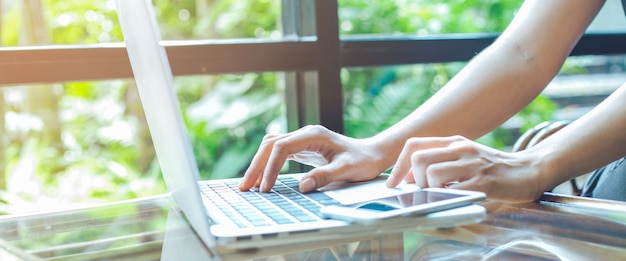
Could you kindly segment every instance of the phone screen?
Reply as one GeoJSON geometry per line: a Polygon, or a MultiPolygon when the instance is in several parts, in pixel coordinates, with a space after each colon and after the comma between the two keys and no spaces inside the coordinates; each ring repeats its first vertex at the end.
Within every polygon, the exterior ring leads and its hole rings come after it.
{"type": "Polygon", "coordinates": [[[359,204],[356,208],[361,209],[365,209],[377,211],[388,211],[430,203],[462,197],[463,195],[459,194],[438,192],[432,191],[418,190],[418,191],[380,199],[373,201],[359,204]]]}

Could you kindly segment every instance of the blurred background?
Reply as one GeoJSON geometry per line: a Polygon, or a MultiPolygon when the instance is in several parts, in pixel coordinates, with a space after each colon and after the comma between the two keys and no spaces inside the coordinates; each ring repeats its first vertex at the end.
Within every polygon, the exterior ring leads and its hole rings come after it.
{"type": "MultiPolygon", "coordinates": [[[[131,78],[73,82],[54,82],[23,85],[5,84],[0,76],[0,206],[0,214],[15,214],[63,209],[166,193],[137,91],[131,78]]],[[[208,179],[240,176],[246,168],[264,134],[288,132],[286,84],[284,72],[176,76],[175,84],[202,177],[208,179]]],[[[342,40],[360,37],[463,35],[501,32],[514,16],[522,0],[384,0],[378,1],[338,0],[339,32],[342,40]]],[[[344,134],[354,137],[368,137],[390,126],[412,111],[440,88],[464,66],[465,62],[342,68],[344,134]]],[[[74,0],[0,0],[0,51],[34,48],[61,49],[70,46],[105,46],[123,41],[113,0],[92,1],[74,0]]],[[[478,140],[482,143],[507,151],[521,132],[543,121],[555,119],[576,119],[626,81],[626,60],[624,55],[593,55],[570,57],[559,75],[539,98],[501,127],[478,140]]],[[[281,41],[287,22],[282,20],[283,0],[154,0],[163,40],[184,41],[215,39],[257,39],[267,41],[281,41]]],[[[626,28],[619,0],[609,0],[601,16],[592,25],[590,32],[624,32],[626,28]]]]}

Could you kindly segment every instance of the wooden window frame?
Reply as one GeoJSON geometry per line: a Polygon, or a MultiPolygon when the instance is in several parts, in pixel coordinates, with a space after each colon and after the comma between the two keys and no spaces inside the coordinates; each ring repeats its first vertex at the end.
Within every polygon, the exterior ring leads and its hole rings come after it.
{"type": "MultiPolygon", "coordinates": [[[[282,71],[286,72],[287,92],[288,129],[293,130],[308,124],[320,124],[340,133],[344,133],[343,120],[343,104],[340,72],[342,68],[467,61],[495,40],[498,34],[459,34],[409,37],[340,37],[337,0],[283,0],[284,39],[277,41],[252,39],[220,40],[164,41],[174,76],[189,75],[282,71]]],[[[124,44],[107,44],[56,46],[0,47],[0,87],[30,84],[132,78],[132,73],[124,44]]],[[[626,33],[612,34],[585,34],[575,47],[571,56],[626,54],[626,33]]]]}

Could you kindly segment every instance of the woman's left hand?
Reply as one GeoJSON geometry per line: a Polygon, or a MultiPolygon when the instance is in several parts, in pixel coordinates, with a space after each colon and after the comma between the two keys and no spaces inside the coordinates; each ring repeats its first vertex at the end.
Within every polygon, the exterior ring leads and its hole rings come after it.
{"type": "Polygon", "coordinates": [[[488,199],[511,202],[526,202],[538,199],[546,189],[542,183],[541,173],[534,155],[528,155],[524,152],[512,153],[503,152],[480,144],[460,136],[438,137],[410,138],[405,144],[387,182],[387,186],[395,188],[403,179],[410,183],[415,183],[422,188],[431,187],[445,187],[486,192],[488,199]]]}

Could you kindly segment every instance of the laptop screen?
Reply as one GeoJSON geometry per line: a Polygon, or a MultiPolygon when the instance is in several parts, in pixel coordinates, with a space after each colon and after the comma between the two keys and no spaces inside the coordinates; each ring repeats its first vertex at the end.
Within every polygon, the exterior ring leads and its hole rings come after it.
{"type": "Polygon", "coordinates": [[[200,194],[197,184],[198,176],[198,170],[184,124],[177,97],[173,85],[173,78],[168,59],[164,48],[160,43],[160,34],[153,8],[150,0],[116,0],[117,10],[131,65],[159,162],[168,189],[197,233],[208,246],[215,246],[215,241],[209,232],[208,218],[202,205],[200,194]]]}

